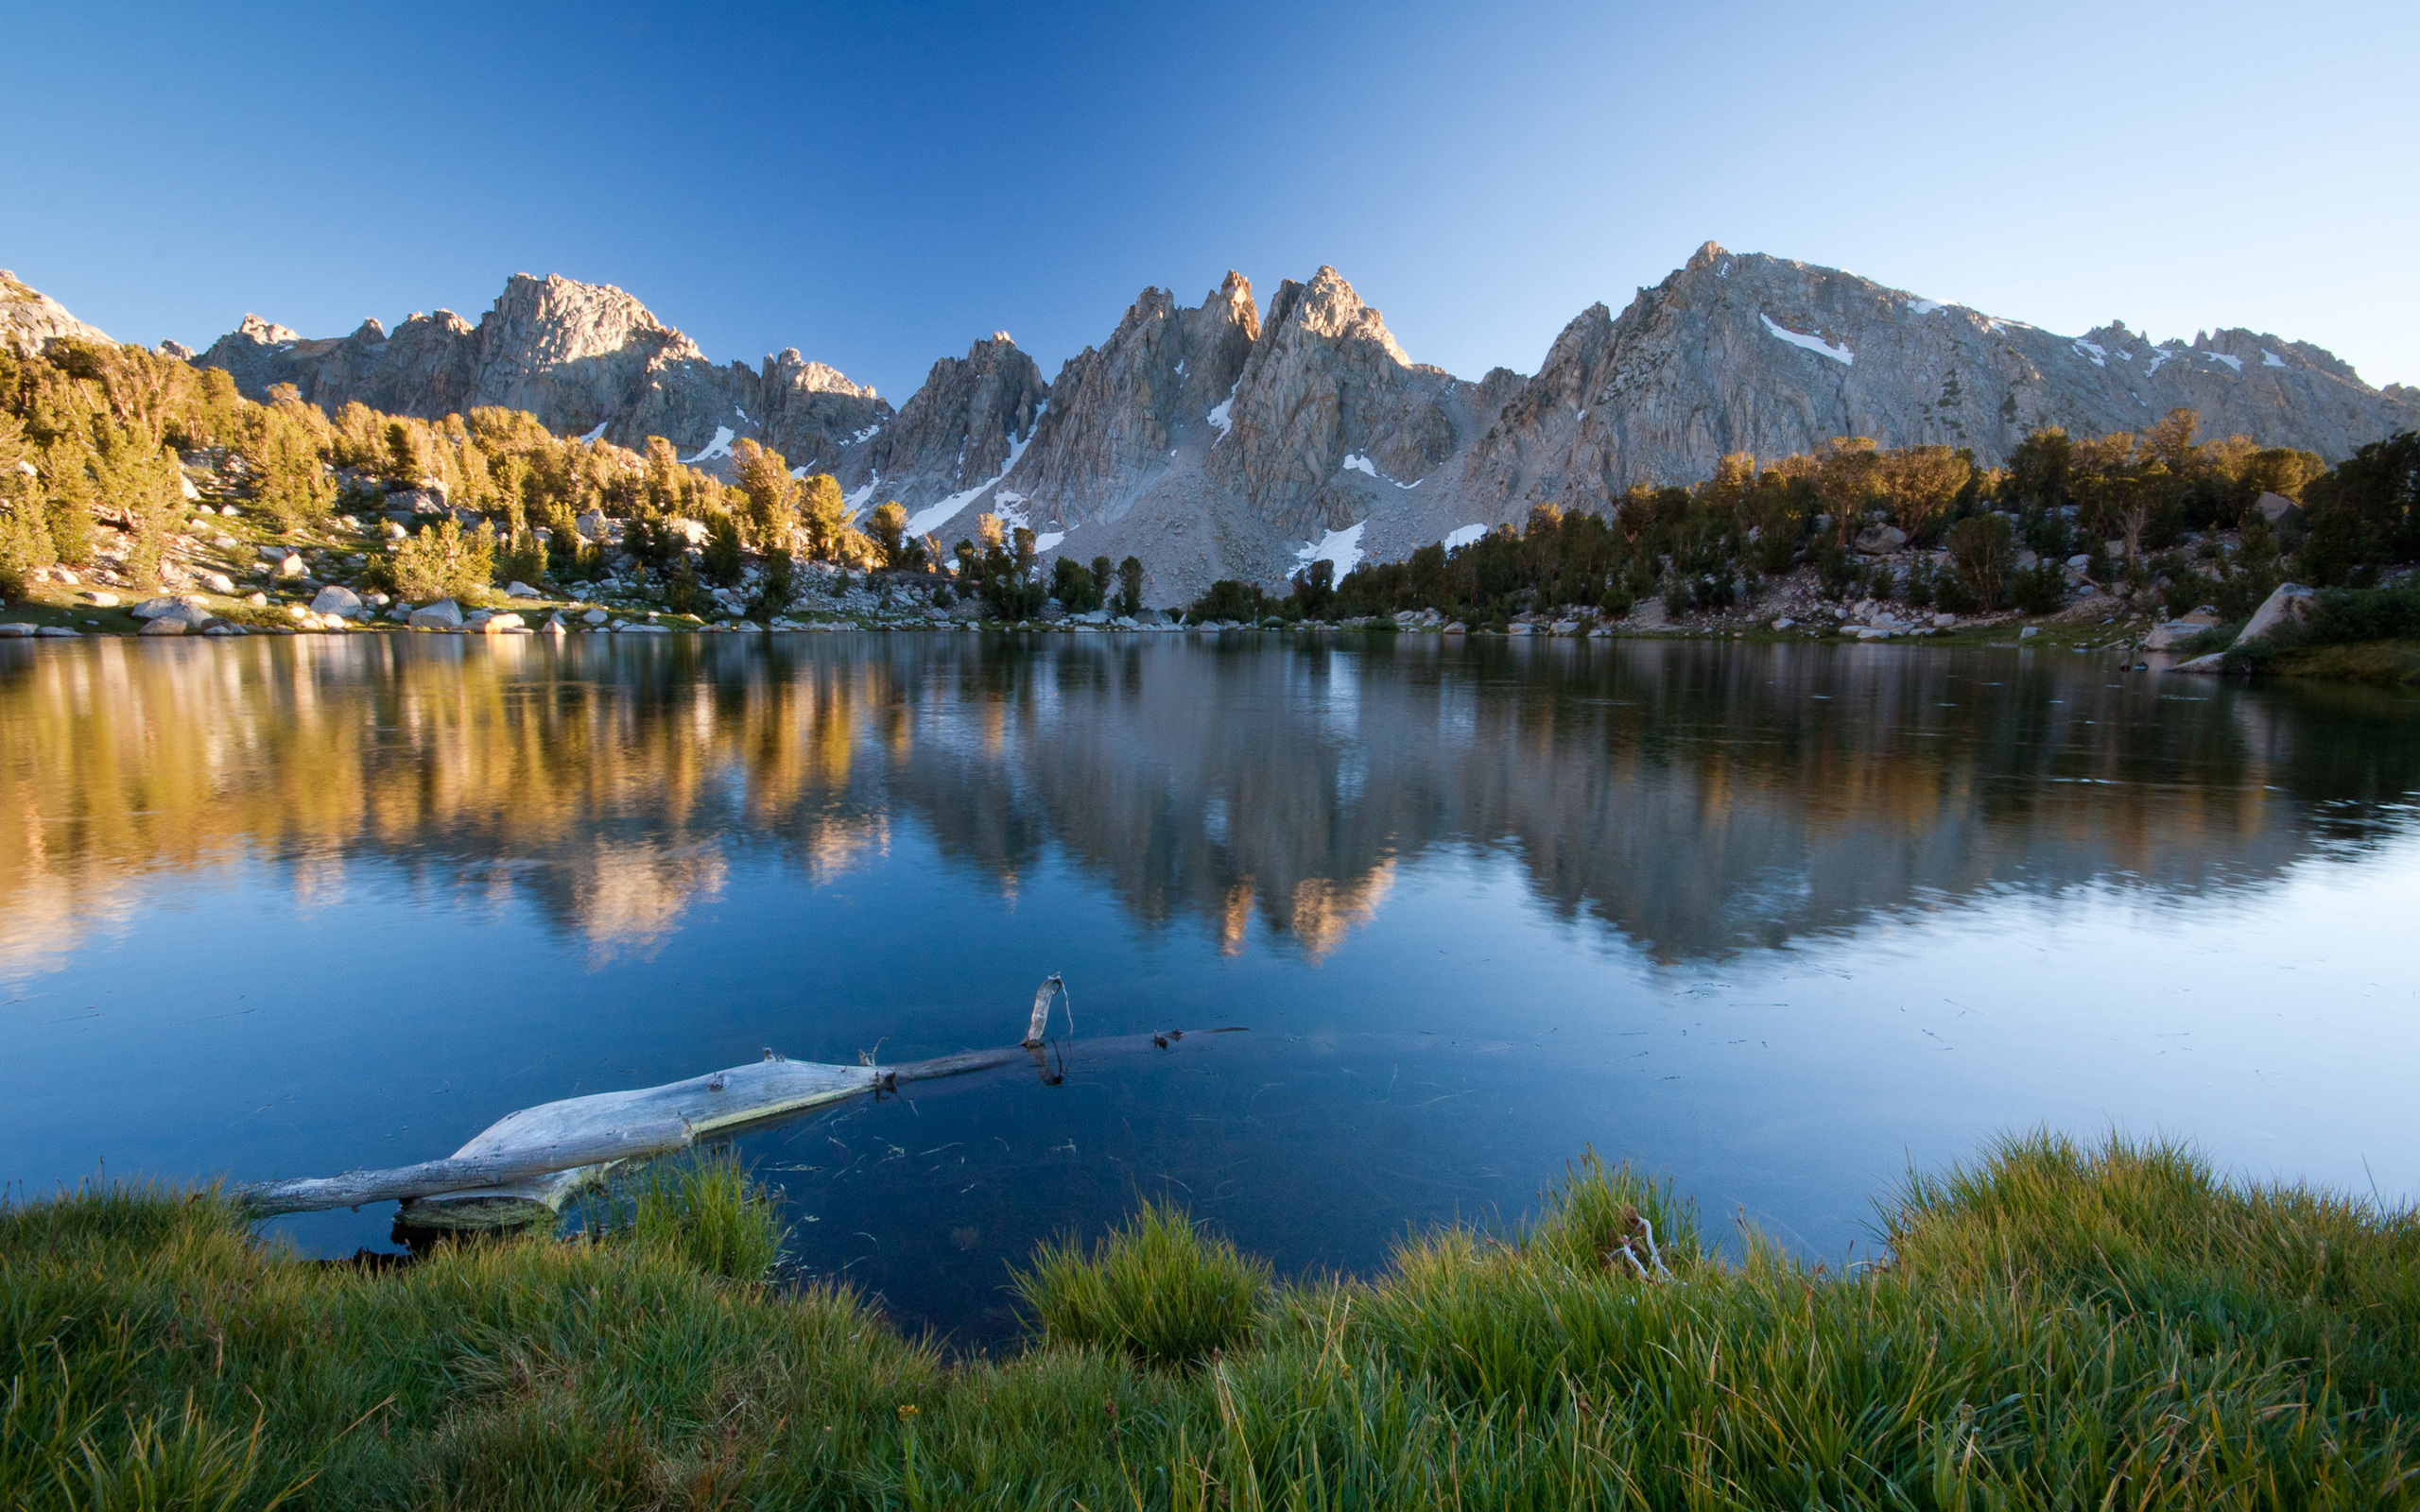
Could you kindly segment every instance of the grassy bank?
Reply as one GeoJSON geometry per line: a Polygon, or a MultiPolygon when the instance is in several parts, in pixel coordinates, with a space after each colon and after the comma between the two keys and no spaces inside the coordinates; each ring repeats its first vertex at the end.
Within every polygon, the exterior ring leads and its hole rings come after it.
{"type": "Polygon", "coordinates": [[[1015,1360],[954,1362],[894,1333],[848,1293],[764,1286],[774,1220],[729,1167],[660,1175],[602,1242],[521,1240],[458,1248],[390,1270],[309,1263],[261,1243],[218,1201],[157,1191],[86,1192],[0,1214],[0,1288],[9,1360],[0,1496],[9,1507],[715,1507],[2409,1506],[2420,1498],[2420,1219],[2304,1191],[2231,1189],[2178,1150],[2030,1140],[1996,1149],[1975,1169],[1913,1182],[1884,1208],[1892,1263],[1841,1273],[1807,1267],[1750,1234],[1739,1262],[1718,1261],[1668,1191],[1585,1161],[1516,1236],[1451,1229],[1409,1241],[1375,1280],[1290,1287],[1168,1211],[1149,1211],[1115,1239],[1046,1250],[1015,1283],[1043,1332],[1015,1360]]]}

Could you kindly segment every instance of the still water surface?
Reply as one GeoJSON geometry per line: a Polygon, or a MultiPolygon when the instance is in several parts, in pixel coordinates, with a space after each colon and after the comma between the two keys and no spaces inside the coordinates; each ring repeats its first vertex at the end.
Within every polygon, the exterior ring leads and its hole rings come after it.
{"type": "MultiPolygon", "coordinates": [[[[1056,1088],[1021,1070],[931,1085],[744,1137],[742,1152],[787,1193],[793,1258],[881,1295],[898,1319],[978,1340],[1009,1333],[1003,1266],[1053,1232],[1098,1232],[1145,1194],[1171,1194],[1288,1271],[1376,1267],[1407,1225],[1513,1218],[1584,1147],[1669,1175],[1717,1220],[1737,1212],[1809,1252],[1871,1243],[1872,1199],[1909,1169],[1969,1157],[1994,1132],[2037,1126],[2187,1136],[2238,1175],[2309,1178],[2400,1203],[2420,1193],[2420,986],[2411,927],[2420,896],[2420,701],[2391,695],[2162,680],[2073,653],[1885,647],[868,636],[496,643],[418,637],[0,647],[0,1173],[19,1197],[86,1177],[294,1176],[436,1158],[517,1107],[693,1074],[759,1056],[896,1061],[1015,1040],[1036,980],[1064,971],[1079,1031],[1056,1088]],[[1087,1053],[1094,1038],[1220,1026],[1161,1054],[1087,1053]]],[[[321,1253],[388,1245],[390,1207],[282,1221],[280,1229],[321,1253]]]]}

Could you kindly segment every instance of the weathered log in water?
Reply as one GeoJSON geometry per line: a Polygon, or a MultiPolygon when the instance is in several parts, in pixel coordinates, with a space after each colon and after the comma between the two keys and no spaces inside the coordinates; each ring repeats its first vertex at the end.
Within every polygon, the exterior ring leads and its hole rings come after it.
{"type": "MultiPolygon", "coordinates": [[[[1048,1085],[1062,1079],[1044,1048],[1043,1030],[1050,1004],[1065,990],[1055,974],[1038,988],[1027,1041],[1013,1048],[964,1052],[890,1067],[785,1060],[769,1050],[760,1061],[651,1088],[564,1099],[516,1111],[481,1131],[451,1157],[408,1167],[235,1186],[230,1194],[256,1217],[400,1200],[399,1226],[412,1228],[489,1229],[552,1220],[574,1193],[599,1182],[615,1164],[689,1147],[700,1135],[769,1123],[859,1095],[1021,1062],[1031,1062],[1048,1085]]],[[[1109,1051],[1167,1046],[1167,1034],[1098,1042],[1087,1049],[1109,1051]]]]}
{"type": "Polygon", "coordinates": [[[601,1165],[689,1148],[695,1136],[687,1124],[674,1120],[591,1133],[574,1141],[453,1157],[405,1167],[318,1177],[243,1184],[231,1193],[251,1216],[260,1217],[349,1207],[462,1188],[505,1186],[530,1180],[574,1166],[601,1165]]]}

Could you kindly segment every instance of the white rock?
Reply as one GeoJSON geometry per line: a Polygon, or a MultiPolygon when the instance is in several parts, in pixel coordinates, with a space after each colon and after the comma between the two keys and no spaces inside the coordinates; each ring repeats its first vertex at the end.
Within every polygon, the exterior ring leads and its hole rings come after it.
{"type": "Polygon", "coordinates": [[[208,627],[203,632],[206,636],[216,637],[233,637],[245,633],[241,628],[225,623],[216,623],[208,627]]]}
{"type": "Polygon", "coordinates": [[[214,537],[211,543],[215,549],[223,552],[233,552],[240,549],[240,542],[233,537],[222,534],[214,537]]]}
{"type": "Polygon", "coordinates": [[[232,596],[235,593],[236,586],[232,578],[222,573],[209,572],[201,575],[199,579],[209,592],[224,596],[232,596]]]}
{"type": "Polygon", "coordinates": [[[93,607],[107,608],[118,607],[120,601],[115,593],[98,591],[88,591],[86,598],[93,607]]]}
{"type": "Polygon", "coordinates": [[[80,632],[71,627],[41,627],[36,633],[39,638],[80,638],[80,632]]]}
{"type": "Polygon", "coordinates": [[[509,585],[506,591],[509,597],[524,599],[532,599],[544,597],[540,591],[515,579],[509,585]]]}
{"type": "Polygon", "coordinates": [[[0,638],[31,638],[36,632],[36,627],[29,623],[18,622],[0,623],[0,638]]]}
{"type": "Polygon", "coordinates": [[[485,633],[493,635],[523,630],[527,627],[520,614],[508,612],[487,615],[478,627],[485,633]]]}
{"type": "Polygon", "coordinates": [[[2268,639],[2282,626],[2301,622],[2308,618],[2316,601],[2316,591],[2296,583],[2283,583],[2260,606],[2234,644],[2237,647],[2254,644],[2268,639]]]}
{"type": "Polygon", "coordinates": [[[606,624],[610,616],[604,610],[592,608],[581,616],[584,623],[594,626],[606,624]]]}
{"type": "Polygon", "coordinates": [[[302,557],[298,553],[289,555],[273,564],[270,575],[278,578],[290,580],[302,578],[307,573],[307,564],[302,557]]]}
{"type": "Polygon", "coordinates": [[[1934,627],[1943,628],[1953,627],[1957,623],[1958,617],[1955,613],[1947,612],[1938,612],[1932,616],[1932,623],[1934,627]]]}
{"type": "Polygon", "coordinates": [[[252,607],[257,608],[266,607],[269,602],[265,593],[255,592],[245,596],[244,602],[252,607]]]}
{"type": "Polygon", "coordinates": [[[1793,627],[1796,623],[1794,619],[1789,616],[1784,615],[1777,618],[1772,622],[1772,628],[1775,631],[1785,631],[1793,627]]]}
{"type": "Polygon", "coordinates": [[[146,622],[137,633],[142,636],[180,636],[185,634],[189,627],[182,618],[171,616],[164,616],[146,622]]]}
{"type": "Polygon", "coordinates": [[[2038,627],[2032,627],[2029,626],[2022,628],[2019,632],[2019,639],[2022,640],[2036,637],[2040,632],[2038,627]]]}
{"type": "Polygon", "coordinates": [[[406,623],[413,628],[442,630],[454,630],[462,627],[464,618],[459,609],[451,599],[442,599],[410,611],[406,623]]]}
{"type": "Polygon", "coordinates": [[[315,596],[310,607],[313,613],[350,619],[363,610],[363,602],[354,591],[339,585],[331,584],[321,588],[315,596]]]}

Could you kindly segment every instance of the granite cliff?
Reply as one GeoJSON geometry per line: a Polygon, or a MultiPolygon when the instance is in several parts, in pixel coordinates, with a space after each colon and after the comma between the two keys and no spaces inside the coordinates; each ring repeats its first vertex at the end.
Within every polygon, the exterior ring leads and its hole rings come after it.
{"type": "Polygon", "coordinates": [[[985,511],[1034,528],[1045,552],[1145,559],[1152,602],[1176,602],[1222,576],[1273,583],[1309,559],[1385,558],[1521,516],[1538,501],[1605,511],[1631,484],[1697,480],[1731,451],[1774,457],[1843,435],[1967,447],[1991,465],[2038,424],[2092,434],[2140,429],[2178,405],[2199,410],[2204,435],[2238,433],[2340,459],[2365,442],[2420,425],[2420,391],[2374,387],[2322,348],[2237,328],[2156,344],[2118,323],[2067,337],[1835,270],[1708,245],[1617,313],[1600,302],[1560,333],[1534,377],[1498,369],[1475,383],[1414,362],[1334,268],[1279,285],[1263,311],[1236,272],[1193,307],[1157,287],[1143,290],[1104,343],[1069,359],[1051,381],[1002,333],[939,362],[900,409],[798,352],[719,367],[620,289],[518,274],[475,327],[442,310],[387,334],[372,320],[344,338],[311,340],[251,317],[195,360],[227,369],[250,395],[285,382],[330,410],[352,400],[431,417],[482,404],[526,407],[554,430],[637,446],[660,434],[705,466],[748,436],[785,453],[797,469],[833,472],[857,508],[895,497],[946,549],[985,511]]]}

